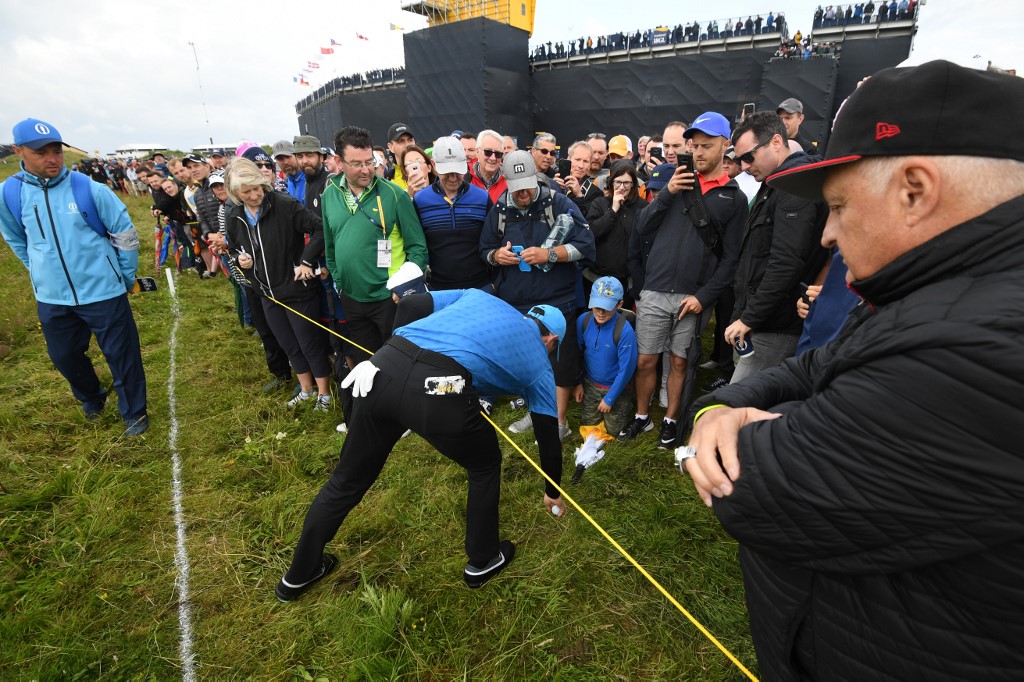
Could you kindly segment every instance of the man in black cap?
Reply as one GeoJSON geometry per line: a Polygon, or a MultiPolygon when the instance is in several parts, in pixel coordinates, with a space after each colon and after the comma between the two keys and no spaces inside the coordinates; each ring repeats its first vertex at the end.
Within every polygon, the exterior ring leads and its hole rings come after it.
{"type": "Polygon", "coordinates": [[[407,184],[403,171],[397,163],[406,147],[416,144],[414,135],[405,123],[395,123],[389,128],[387,146],[389,166],[385,177],[406,190],[407,184]]]}
{"type": "Polygon", "coordinates": [[[785,126],[789,140],[796,141],[807,154],[817,154],[817,146],[815,142],[800,134],[800,127],[804,120],[803,105],[799,99],[789,98],[781,102],[776,112],[782,120],[785,126]]]}
{"type": "Polygon", "coordinates": [[[881,71],[856,90],[839,110],[825,160],[770,177],[767,184],[810,199],[822,198],[832,207],[822,243],[838,247],[846,260],[849,284],[863,299],[834,341],[701,399],[690,449],[677,451],[700,493],[739,544],[753,639],[764,679],[1017,679],[1024,668],[1024,511],[1024,464],[1021,457],[1024,421],[1020,390],[1024,378],[1024,80],[935,61],[916,67],[881,71]]]}
{"type": "Polygon", "coordinates": [[[211,167],[213,171],[226,169],[227,159],[224,149],[217,148],[210,151],[208,158],[211,167]]]}

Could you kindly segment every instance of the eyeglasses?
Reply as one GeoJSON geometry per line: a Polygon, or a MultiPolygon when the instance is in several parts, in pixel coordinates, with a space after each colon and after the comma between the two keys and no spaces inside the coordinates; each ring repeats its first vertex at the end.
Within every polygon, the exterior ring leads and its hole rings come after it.
{"type": "Polygon", "coordinates": [[[744,154],[736,156],[735,161],[739,163],[745,163],[750,166],[754,161],[754,153],[759,149],[770,142],[771,138],[761,142],[744,154]]]}
{"type": "Polygon", "coordinates": [[[372,169],[375,165],[375,161],[371,159],[372,160],[361,162],[350,162],[342,158],[342,163],[343,163],[356,170],[367,169],[372,169]]]}
{"type": "Polygon", "coordinates": [[[480,149],[486,157],[494,157],[500,161],[504,155],[503,151],[487,149],[480,149]]]}
{"type": "Polygon", "coordinates": [[[540,148],[532,148],[533,150],[538,152],[542,155],[547,156],[556,156],[557,151],[553,149],[551,150],[540,148]]]}
{"type": "Polygon", "coordinates": [[[256,165],[257,167],[263,169],[261,168],[273,169],[274,165],[272,163],[262,162],[257,162],[256,165]]]}
{"type": "Polygon", "coordinates": [[[599,133],[595,132],[596,133],[591,133],[587,135],[587,139],[600,139],[604,140],[607,136],[603,133],[599,133]]]}
{"type": "Polygon", "coordinates": [[[630,180],[625,180],[619,181],[617,180],[612,182],[613,186],[618,187],[627,188],[632,186],[633,182],[630,180]]]}

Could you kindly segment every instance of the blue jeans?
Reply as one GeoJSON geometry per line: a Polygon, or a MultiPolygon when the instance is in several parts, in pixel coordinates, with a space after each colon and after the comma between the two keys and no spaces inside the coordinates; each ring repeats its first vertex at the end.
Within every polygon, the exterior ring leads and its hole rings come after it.
{"type": "Polygon", "coordinates": [[[101,402],[106,396],[87,353],[91,336],[95,334],[98,345],[106,360],[113,378],[113,386],[118,396],[118,409],[125,422],[129,424],[146,415],[146,385],[138,332],[126,294],[113,299],[77,306],[58,305],[38,302],[37,309],[49,356],[57,369],[69,383],[75,398],[84,404],[101,402]]]}

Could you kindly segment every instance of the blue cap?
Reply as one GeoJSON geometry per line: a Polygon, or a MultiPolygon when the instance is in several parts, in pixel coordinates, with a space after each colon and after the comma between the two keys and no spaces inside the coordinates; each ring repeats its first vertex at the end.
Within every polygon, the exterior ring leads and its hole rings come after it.
{"type": "Polygon", "coordinates": [[[665,163],[657,166],[652,170],[650,178],[646,185],[647,190],[661,191],[665,187],[671,178],[677,166],[672,163],[665,163]]]}
{"type": "Polygon", "coordinates": [[[29,118],[16,124],[13,129],[13,145],[24,146],[37,150],[53,142],[63,143],[60,133],[51,125],[37,119],[29,118]]]}
{"type": "Polygon", "coordinates": [[[450,137],[457,138],[461,138],[461,137],[464,133],[464,131],[459,129],[455,129],[450,133],[450,137]]]}
{"type": "Polygon", "coordinates": [[[592,288],[588,307],[593,308],[598,308],[609,311],[616,310],[623,297],[623,288],[617,277],[607,276],[603,276],[595,281],[592,288]]]}
{"type": "Polygon", "coordinates": [[[256,163],[273,163],[273,161],[261,147],[255,146],[248,149],[243,152],[242,157],[250,160],[256,163]]]}
{"type": "Polygon", "coordinates": [[[723,115],[713,111],[700,114],[683,134],[684,138],[690,139],[694,133],[698,131],[702,132],[710,136],[720,136],[729,139],[731,134],[729,122],[723,115]]]}
{"type": "Polygon", "coordinates": [[[400,299],[409,295],[426,293],[425,278],[423,271],[413,261],[407,261],[387,280],[386,287],[400,299]]]}
{"type": "Polygon", "coordinates": [[[560,310],[552,306],[546,304],[534,305],[527,311],[526,316],[542,323],[547,330],[558,337],[558,341],[557,350],[560,351],[561,344],[564,339],[566,330],[566,321],[564,316],[560,310]]]}

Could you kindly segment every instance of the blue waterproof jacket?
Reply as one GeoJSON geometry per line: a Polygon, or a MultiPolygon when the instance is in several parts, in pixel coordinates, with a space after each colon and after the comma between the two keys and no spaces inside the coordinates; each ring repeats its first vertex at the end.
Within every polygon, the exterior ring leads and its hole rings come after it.
{"type": "Polygon", "coordinates": [[[5,207],[0,207],[0,233],[29,271],[37,301],[57,305],[82,305],[111,299],[123,295],[133,287],[138,263],[139,240],[126,208],[109,187],[93,182],[90,189],[100,220],[106,228],[108,236],[102,237],[90,227],[79,211],[72,190],[69,171],[65,168],[57,178],[41,180],[23,169],[4,183],[18,182],[21,186],[21,226],[5,207]]]}

